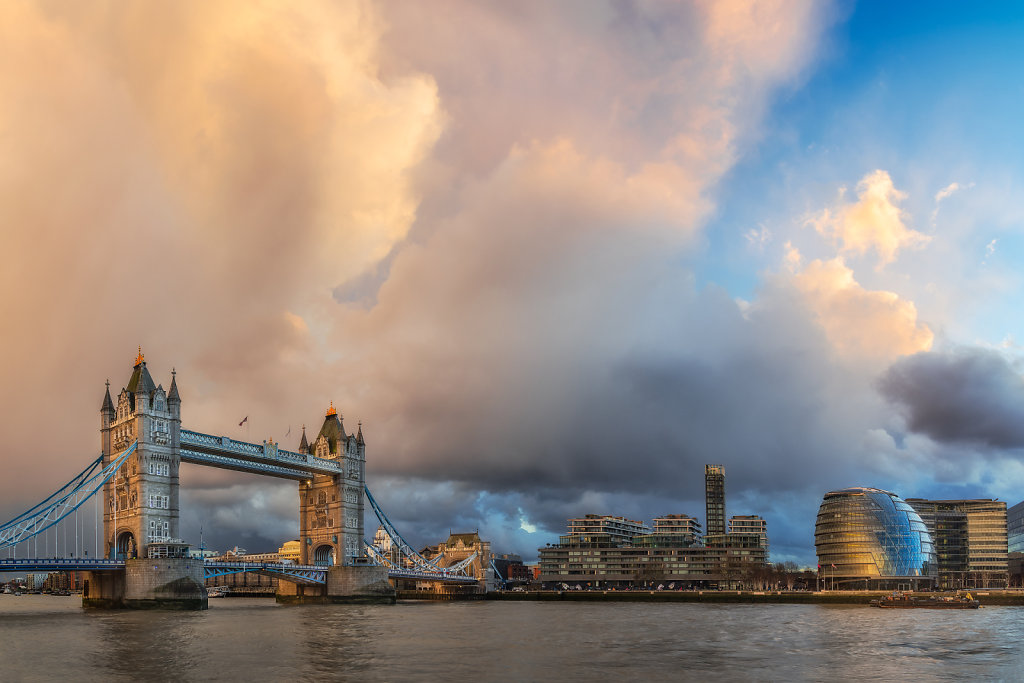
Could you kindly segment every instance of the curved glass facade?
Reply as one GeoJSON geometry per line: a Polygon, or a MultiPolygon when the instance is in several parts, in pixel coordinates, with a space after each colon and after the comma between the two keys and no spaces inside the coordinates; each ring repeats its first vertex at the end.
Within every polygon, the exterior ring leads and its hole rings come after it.
{"type": "Polygon", "coordinates": [[[851,488],[826,493],[818,512],[815,531],[815,545],[822,576],[827,580],[832,577],[836,584],[851,587],[891,588],[902,579],[914,579],[913,584],[926,583],[918,580],[934,578],[936,565],[932,538],[918,513],[908,504],[893,493],[873,488],[851,488]]]}

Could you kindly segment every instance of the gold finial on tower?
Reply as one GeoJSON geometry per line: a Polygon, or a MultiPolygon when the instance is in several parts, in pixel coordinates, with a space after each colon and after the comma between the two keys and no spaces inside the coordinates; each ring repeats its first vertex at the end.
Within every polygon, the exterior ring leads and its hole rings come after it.
{"type": "Polygon", "coordinates": [[[144,356],[141,350],[141,344],[138,348],[138,355],[135,364],[137,366],[144,362],[144,356]]]}
{"type": "Polygon", "coordinates": [[[333,401],[331,401],[330,406],[326,413],[326,417],[335,416],[337,415],[337,411],[333,405],[333,401]]]}

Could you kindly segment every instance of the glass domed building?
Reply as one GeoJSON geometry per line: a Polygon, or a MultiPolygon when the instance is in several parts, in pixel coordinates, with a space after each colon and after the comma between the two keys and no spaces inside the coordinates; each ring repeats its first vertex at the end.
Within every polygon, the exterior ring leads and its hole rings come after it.
{"type": "Polygon", "coordinates": [[[912,507],[896,495],[879,489],[857,487],[826,493],[818,511],[815,532],[815,544],[821,577],[826,587],[853,589],[861,588],[882,589],[914,589],[931,586],[937,577],[933,541],[922,519],[912,507]]]}

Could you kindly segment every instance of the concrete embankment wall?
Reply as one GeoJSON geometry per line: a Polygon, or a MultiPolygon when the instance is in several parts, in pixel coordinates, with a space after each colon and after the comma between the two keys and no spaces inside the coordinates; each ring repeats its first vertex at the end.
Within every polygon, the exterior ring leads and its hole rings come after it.
{"type": "MultiPolygon", "coordinates": [[[[530,591],[526,592],[496,592],[487,594],[485,599],[509,601],[575,601],[715,603],[778,604],[868,604],[872,600],[890,594],[890,592],[869,592],[865,591],[849,592],[796,592],[677,591],[530,591]]],[[[982,605],[1015,605],[1024,606],[1024,591],[993,591],[972,592],[972,596],[979,600],[982,605]]],[[[920,596],[945,595],[941,593],[915,593],[920,596]]]]}
{"type": "Polygon", "coordinates": [[[461,592],[449,593],[418,590],[399,590],[397,593],[397,599],[402,600],[415,600],[448,601],[479,600],[486,599],[487,595],[484,593],[471,593],[461,592]]]}

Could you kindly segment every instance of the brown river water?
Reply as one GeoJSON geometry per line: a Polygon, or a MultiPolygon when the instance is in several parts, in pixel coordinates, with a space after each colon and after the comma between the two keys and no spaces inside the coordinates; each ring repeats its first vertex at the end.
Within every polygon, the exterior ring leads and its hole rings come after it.
{"type": "Polygon", "coordinates": [[[986,607],[979,610],[881,610],[863,606],[493,602],[402,602],[393,606],[279,606],[270,599],[211,599],[208,612],[83,611],[78,597],[0,595],[0,682],[15,681],[471,681],[671,681],[1024,680],[1024,607],[986,607]]]}

